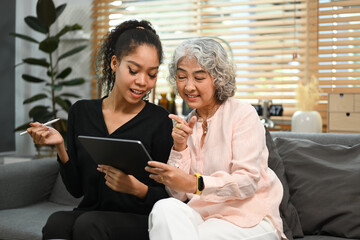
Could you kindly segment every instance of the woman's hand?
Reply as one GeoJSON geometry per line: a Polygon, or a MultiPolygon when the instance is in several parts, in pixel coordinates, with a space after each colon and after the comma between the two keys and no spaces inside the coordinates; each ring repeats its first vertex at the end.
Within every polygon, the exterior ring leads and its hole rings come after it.
{"type": "Polygon", "coordinates": [[[60,133],[55,129],[44,125],[38,122],[30,123],[31,127],[27,129],[27,131],[32,138],[34,143],[36,144],[43,145],[55,145],[57,150],[57,153],[62,163],[65,164],[69,159],[64,143],[64,140],[60,133]]]}
{"type": "Polygon", "coordinates": [[[160,183],[165,185],[171,189],[178,192],[195,193],[197,188],[197,181],[195,176],[189,174],[178,168],[171,166],[167,164],[155,161],[149,161],[148,164],[149,166],[145,167],[145,170],[151,173],[149,177],[160,183]]]}
{"type": "Polygon", "coordinates": [[[148,186],[144,184],[135,178],[134,176],[126,174],[122,171],[113,167],[106,165],[98,165],[98,166],[97,170],[105,174],[106,185],[115,191],[130,194],[135,196],[141,199],[145,198],[146,195],[148,190],[148,186]]]}
{"type": "Polygon", "coordinates": [[[186,149],[188,136],[192,134],[193,130],[193,128],[197,119],[196,116],[193,116],[188,123],[182,118],[179,116],[170,113],[169,118],[175,120],[176,122],[173,128],[172,132],[172,136],[174,140],[174,150],[178,151],[182,151],[186,149]]]}
{"type": "Polygon", "coordinates": [[[30,123],[31,127],[27,129],[27,131],[33,139],[33,140],[35,144],[44,145],[58,145],[63,144],[64,141],[60,133],[55,129],[44,125],[38,122],[30,123]]]}

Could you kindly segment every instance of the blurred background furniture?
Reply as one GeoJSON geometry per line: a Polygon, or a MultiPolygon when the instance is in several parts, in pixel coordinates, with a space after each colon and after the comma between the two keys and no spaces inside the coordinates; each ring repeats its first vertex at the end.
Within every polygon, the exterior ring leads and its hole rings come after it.
{"type": "Polygon", "coordinates": [[[328,110],[328,132],[334,133],[338,132],[347,133],[360,133],[360,93],[330,93],[328,99],[329,97],[328,110]]]}

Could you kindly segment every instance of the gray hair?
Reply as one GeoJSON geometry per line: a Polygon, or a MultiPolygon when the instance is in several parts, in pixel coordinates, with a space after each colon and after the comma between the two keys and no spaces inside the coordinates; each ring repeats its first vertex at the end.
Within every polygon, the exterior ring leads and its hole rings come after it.
{"type": "Polygon", "coordinates": [[[236,88],[235,75],[236,77],[234,65],[228,56],[225,50],[220,43],[213,39],[207,38],[198,38],[187,40],[180,44],[175,50],[171,61],[168,66],[169,72],[168,81],[176,88],[177,68],[178,63],[183,57],[190,58],[195,58],[197,61],[214,79],[213,83],[215,88],[215,94],[216,100],[220,103],[222,103],[230,97],[234,96],[236,88]]]}

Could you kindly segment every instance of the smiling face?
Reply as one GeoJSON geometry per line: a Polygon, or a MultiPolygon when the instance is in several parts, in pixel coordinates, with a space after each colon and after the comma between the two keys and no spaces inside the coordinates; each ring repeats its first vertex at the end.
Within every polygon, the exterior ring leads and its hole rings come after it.
{"type": "Polygon", "coordinates": [[[138,103],[144,96],[148,92],[154,87],[156,83],[158,70],[159,66],[159,60],[157,51],[155,47],[147,45],[139,45],[133,53],[123,57],[119,62],[116,57],[117,56],[113,56],[111,60],[111,67],[115,74],[115,82],[114,86],[113,91],[117,92],[125,101],[131,104],[138,103]]]}
{"type": "Polygon", "coordinates": [[[201,110],[207,111],[213,108],[216,103],[215,90],[213,83],[213,79],[211,75],[199,64],[195,58],[184,58],[180,59],[177,66],[176,81],[177,88],[180,95],[186,102],[191,108],[201,110]]]}

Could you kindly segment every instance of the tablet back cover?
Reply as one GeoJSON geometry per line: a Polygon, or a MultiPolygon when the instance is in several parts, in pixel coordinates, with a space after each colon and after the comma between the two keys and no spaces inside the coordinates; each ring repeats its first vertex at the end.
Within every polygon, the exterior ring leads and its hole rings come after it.
{"type": "Polygon", "coordinates": [[[136,177],[140,180],[140,176],[145,176],[149,175],[144,169],[148,161],[151,161],[151,157],[144,146],[141,141],[124,139],[106,138],[86,136],[77,136],[80,142],[88,152],[95,162],[99,164],[112,166],[128,174],[134,175],[136,177]]]}

